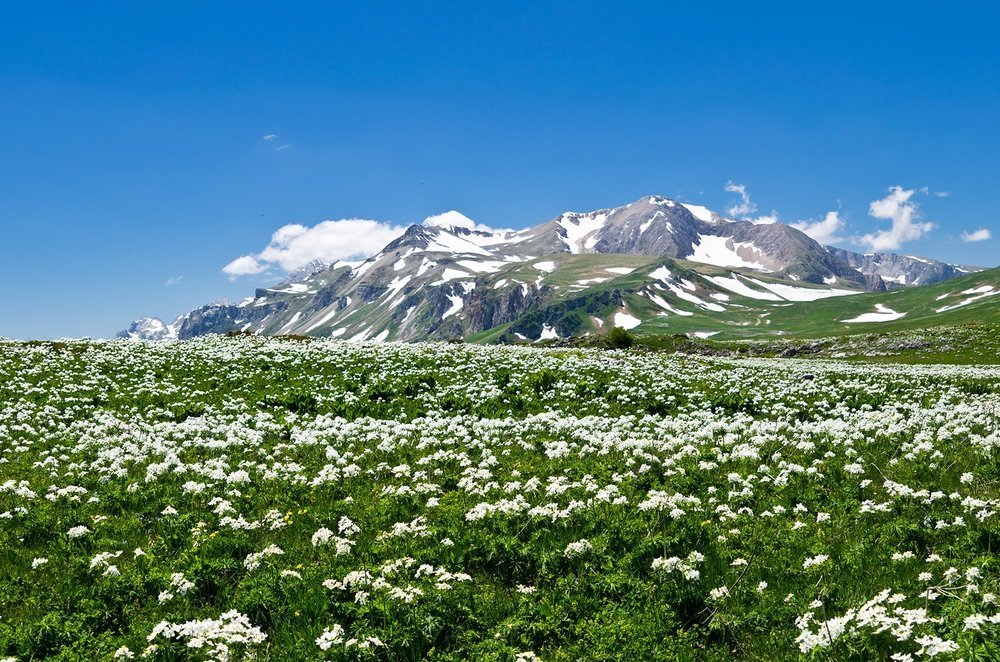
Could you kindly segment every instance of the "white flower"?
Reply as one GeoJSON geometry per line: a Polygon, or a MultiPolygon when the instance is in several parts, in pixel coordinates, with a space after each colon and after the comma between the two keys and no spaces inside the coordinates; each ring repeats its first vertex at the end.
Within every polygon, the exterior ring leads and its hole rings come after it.
{"type": "Polygon", "coordinates": [[[262,643],[268,636],[257,627],[252,625],[247,616],[235,610],[231,610],[220,615],[218,619],[193,620],[181,623],[162,621],[155,626],[147,638],[150,643],[159,638],[186,640],[188,648],[196,649],[210,649],[213,658],[223,660],[230,659],[230,644],[252,645],[262,643]]]}
{"type": "Polygon", "coordinates": [[[184,574],[179,572],[177,573],[173,573],[170,580],[172,588],[179,592],[181,595],[185,594],[195,587],[194,583],[186,578],[184,574]]]}
{"type": "Polygon", "coordinates": [[[360,529],[351,519],[346,516],[342,516],[339,520],[338,527],[339,532],[342,536],[349,537],[353,536],[359,533],[360,529]]]}
{"type": "Polygon", "coordinates": [[[989,621],[988,617],[982,614],[974,614],[966,617],[964,620],[964,630],[980,630],[981,625],[989,621]]]}
{"type": "Polygon", "coordinates": [[[321,636],[316,639],[316,643],[319,648],[324,651],[329,650],[332,646],[344,643],[344,636],[345,630],[341,625],[336,623],[331,627],[325,628],[321,636]]]}
{"type": "MultiPolygon", "coordinates": [[[[334,542],[335,551],[338,556],[344,554],[350,553],[355,543],[348,539],[336,535],[330,530],[326,528],[321,528],[314,533],[311,539],[313,546],[323,546],[329,544],[331,540],[334,542]]],[[[349,531],[353,525],[351,522],[351,526],[347,527],[349,531]]],[[[342,517],[342,524],[344,519],[347,519],[342,517]]]]}
{"type": "Polygon", "coordinates": [[[585,554],[593,550],[592,544],[586,539],[582,539],[579,541],[568,544],[564,551],[564,557],[571,558],[585,554]]]}
{"type": "Polygon", "coordinates": [[[759,593],[763,593],[768,587],[768,583],[765,581],[760,581],[756,587],[756,591],[759,593]]]}
{"type": "Polygon", "coordinates": [[[655,570],[662,570],[666,572],[671,572],[675,571],[680,572],[683,578],[690,581],[699,579],[701,573],[693,566],[704,560],[704,556],[695,551],[689,554],[687,559],[683,560],[678,557],[671,557],[667,558],[661,557],[655,558],[652,562],[652,568],[655,570]]]}
{"type": "Polygon", "coordinates": [[[806,569],[823,564],[830,558],[826,555],[821,554],[807,559],[803,562],[803,568],[806,569]]]}
{"type": "Polygon", "coordinates": [[[33,559],[31,566],[33,570],[49,562],[48,558],[43,557],[39,557],[33,559]]]}
{"type": "Polygon", "coordinates": [[[67,537],[70,539],[74,539],[85,535],[91,532],[89,528],[83,525],[79,525],[71,528],[67,532],[67,537]]]}
{"type": "Polygon", "coordinates": [[[921,637],[917,637],[913,640],[922,647],[917,654],[929,657],[934,657],[940,654],[954,652],[958,650],[958,645],[952,641],[942,639],[932,635],[926,635],[921,637]]]}
{"type": "Polygon", "coordinates": [[[249,554],[246,558],[244,564],[247,570],[256,570],[267,556],[283,555],[284,551],[276,545],[272,544],[260,552],[249,554]]]}
{"type": "Polygon", "coordinates": [[[313,546],[319,546],[329,541],[334,535],[333,531],[324,527],[317,530],[312,536],[311,541],[313,546]]]}

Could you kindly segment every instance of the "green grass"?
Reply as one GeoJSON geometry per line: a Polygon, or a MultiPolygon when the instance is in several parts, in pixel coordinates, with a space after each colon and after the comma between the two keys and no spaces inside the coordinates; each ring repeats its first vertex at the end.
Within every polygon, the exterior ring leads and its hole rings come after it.
{"type": "MultiPolygon", "coordinates": [[[[639,336],[633,349],[613,352],[581,347],[544,349],[456,344],[385,345],[237,336],[178,343],[81,342],[0,344],[0,655],[22,660],[112,659],[121,647],[155,660],[218,659],[209,642],[224,646],[233,659],[513,660],[530,652],[545,660],[614,659],[888,659],[891,653],[914,654],[935,636],[957,647],[942,659],[997,659],[997,624],[966,630],[966,618],[999,612],[986,594],[1000,592],[1000,457],[1000,369],[980,366],[929,366],[822,360],[704,357],[650,350],[678,348],[688,338],[639,336]],[[855,610],[883,592],[884,619],[920,616],[908,636],[857,623],[831,642],[822,623],[855,610]],[[246,641],[228,641],[214,622],[234,611],[246,641]],[[184,635],[182,623],[198,623],[208,639],[184,635]],[[327,631],[329,650],[316,645],[327,631]]],[[[961,327],[967,341],[989,336],[995,328],[961,327]]],[[[739,356],[739,343],[693,343],[688,349],[727,348],[739,356]]],[[[834,338],[822,357],[847,348],[834,338]]]]}

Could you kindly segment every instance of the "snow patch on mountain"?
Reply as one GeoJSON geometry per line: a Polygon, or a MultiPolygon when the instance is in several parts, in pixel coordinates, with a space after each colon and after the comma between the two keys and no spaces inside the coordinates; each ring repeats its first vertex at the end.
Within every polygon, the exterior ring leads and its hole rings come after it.
{"type": "Polygon", "coordinates": [[[614,325],[627,330],[634,328],[641,323],[640,319],[626,312],[617,312],[614,316],[614,325]]]}
{"type": "Polygon", "coordinates": [[[868,323],[894,321],[903,317],[908,313],[904,312],[898,312],[880,303],[875,305],[875,312],[865,313],[853,318],[841,321],[845,323],[868,323]]]}
{"type": "Polygon", "coordinates": [[[459,312],[462,308],[464,304],[463,297],[456,295],[447,295],[452,305],[442,314],[442,319],[445,319],[459,312]]]}
{"type": "Polygon", "coordinates": [[[736,275],[730,277],[716,276],[707,277],[708,280],[721,287],[741,296],[754,299],[772,301],[782,301],[783,299],[775,293],[767,291],[762,291],[751,288],[736,275]]]}
{"type": "Polygon", "coordinates": [[[857,290],[810,288],[799,287],[762,281],[749,277],[748,280],[759,287],[766,289],[778,295],[785,300],[794,302],[807,301],[813,301],[825,298],[854,295],[862,293],[857,290]]]}
{"type": "Polygon", "coordinates": [[[457,254],[472,254],[477,255],[492,256],[492,253],[477,243],[470,241],[466,238],[446,231],[441,231],[428,243],[426,251],[431,252],[435,252],[457,254]]]}
{"type": "Polygon", "coordinates": [[[720,221],[731,221],[727,219],[717,214],[711,210],[703,206],[685,203],[680,204],[691,213],[698,220],[709,223],[716,223],[720,221]]]}
{"type": "Polygon", "coordinates": [[[935,309],[935,313],[940,313],[966,306],[982,299],[993,296],[1000,295],[1000,291],[989,285],[985,285],[977,288],[972,288],[962,291],[961,294],[970,296],[959,303],[950,305],[935,309]]]}
{"type": "Polygon", "coordinates": [[[744,258],[744,255],[759,255],[763,253],[751,242],[733,242],[732,238],[712,235],[699,235],[697,243],[693,245],[691,254],[683,258],[688,260],[722,267],[745,268],[762,271],[770,271],[764,264],[744,258]]]}
{"type": "Polygon", "coordinates": [[[594,235],[605,226],[608,217],[607,213],[597,213],[586,215],[576,214],[567,212],[560,217],[559,224],[566,233],[565,241],[570,253],[577,254],[591,251],[597,243],[597,239],[594,235]]]}
{"type": "Polygon", "coordinates": [[[556,266],[556,262],[552,261],[542,261],[534,264],[533,267],[538,270],[546,273],[550,273],[555,270],[556,266]]]}

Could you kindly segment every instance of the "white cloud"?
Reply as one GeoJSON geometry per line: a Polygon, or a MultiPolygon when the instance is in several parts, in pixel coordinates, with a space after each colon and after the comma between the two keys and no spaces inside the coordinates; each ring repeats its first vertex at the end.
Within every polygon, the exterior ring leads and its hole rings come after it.
{"type": "Polygon", "coordinates": [[[164,285],[168,287],[172,286],[177,285],[183,280],[183,276],[174,276],[167,279],[164,285]]]}
{"type": "Polygon", "coordinates": [[[885,197],[870,203],[869,215],[877,219],[892,221],[892,225],[890,229],[867,234],[861,237],[857,241],[868,246],[875,251],[899,249],[903,244],[919,239],[934,228],[934,224],[920,221],[918,204],[910,199],[917,191],[913,189],[904,189],[900,186],[892,186],[885,197]]]}
{"type": "Polygon", "coordinates": [[[222,271],[234,279],[241,276],[252,275],[262,273],[268,269],[267,265],[260,262],[252,255],[246,255],[235,259],[223,267],[222,271]]]}
{"type": "Polygon", "coordinates": [[[829,245],[838,243],[844,240],[838,234],[844,227],[844,220],[837,211],[829,211],[822,220],[814,221],[801,221],[789,224],[790,226],[799,230],[822,245],[829,245]]]}
{"type": "Polygon", "coordinates": [[[477,223],[463,214],[455,210],[451,210],[440,214],[430,216],[425,219],[422,224],[426,226],[435,227],[446,227],[453,226],[473,230],[485,232],[495,232],[496,230],[485,225],[477,223]]]}
{"type": "Polygon", "coordinates": [[[274,151],[281,151],[286,150],[290,148],[290,144],[282,144],[274,148],[274,151]]]}
{"type": "Polygon", "coordinates": [[[740,197],[740,202],[728,208],[726,212],[735,217],[745,217],[754,213],[757,209],[757,205],[752,202],[750,196],[748,188],[743,184],[738,184],[730,181],[724,187],[726,192],[737,193],[740,197]]]}
{"type": "Polygon", "coordinates": [[[263,273],[273,266],[290,271],[315,259],[330,263],[346,259],[366,258],[376,253],[404,232],[404,227],[372,220],[356,219],[327,220],[310,227],[299,224],[291,224],[281,227],[272,235],[270,243],[259,253],[239,257],[225,266],[222,271],[232,278],[263,273]]]}
{"type": "Polygon", "coordinates": [[[261,137],[261,140],[270,142],[275,140],[278,138],[277,134],[268,134],[261,137]]]}
{"type": "Polygon", "coordinates": [[[934,194],[936,197],[943,198],[951,197],[952,193],[949,191],[935,191],[934,194]]]}
{"type": "Polygon", "coordinates": [[[961,237],[962,241],[968,243],[984,241],[988,240],[992,238],[992,234],[990,230],[986,228],[981,228],[972,232],[962,232],[961,237]]]}
{"type": "Polygon", "coordinates": [[[757,225],[762,225],[778,223],[779,219],[778,213],[775,209],[770,214],[766,214],[753,218],[742,219],[757,225]]]}
{"type": "Polygon", "coordinates": [[[732,193],[737,193],[740,197],[740,202],[733,205],[726,210],[729,215],[740,220],[749,222],[761,225],[779,223],[778,211],[774,210],[769,214],[765,214],[755,217],[749,216],[757,211],[758,207],[751,199],[748,187],[743,184],[738,184],[730,181],[725,184],[725,191],[732,193]]]}

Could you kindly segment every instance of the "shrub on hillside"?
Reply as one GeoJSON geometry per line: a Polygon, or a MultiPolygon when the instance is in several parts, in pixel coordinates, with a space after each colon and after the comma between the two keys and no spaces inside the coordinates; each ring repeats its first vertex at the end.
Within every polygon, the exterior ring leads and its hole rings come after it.
{"type": "Polygon", "coordinates": [[[605,342],[608,347],[612,349],[628,349],[634,343],[634,337],[626,329],[615,326],[605,335],[605,342]]]}

